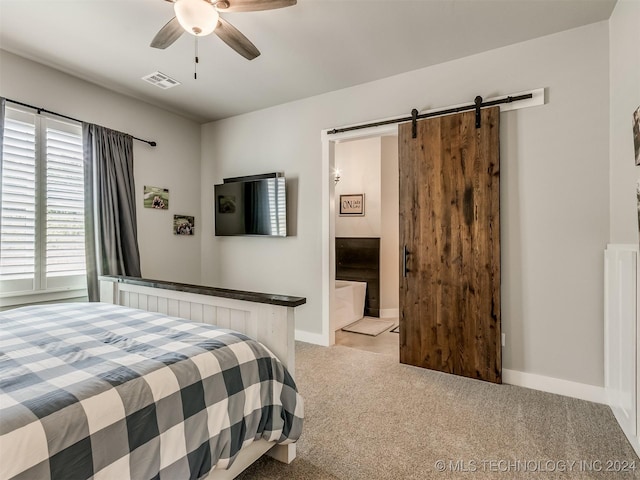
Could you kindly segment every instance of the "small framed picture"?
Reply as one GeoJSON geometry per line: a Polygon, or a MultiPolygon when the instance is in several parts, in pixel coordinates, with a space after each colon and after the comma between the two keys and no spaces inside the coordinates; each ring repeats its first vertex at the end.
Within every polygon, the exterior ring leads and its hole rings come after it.
{"type": "Polygon", "coordinates": [[[640,105],[633,114],[633,135],[634,143],[635,163],[636,167],[640,165],[640,105]]]}
{"type": "Polygon", "coordinates": [[[638,178],[636,189],[637,203],[637,208],[638,222],[639,234],[640,232],[640,178],[638,178]]]}
{"type": "Polygon", "coordinates": [[[365,216],[365,202],[364,193],[360,194],[356,194],[340,195],[339,216],[365,216]]]}
{"type": "Polygon", "coordinates": [[[175,235],[194,235],[194,216],[180,215],[174,215],[173,229],[175,235]]]}
{"type": "Polygon", "coordinates": [[[144,207],[147,208],[162,209],[167,210],[169,207],[169,190],[165,188],[156,187],[150,186],[144,186],[144,207]]]}

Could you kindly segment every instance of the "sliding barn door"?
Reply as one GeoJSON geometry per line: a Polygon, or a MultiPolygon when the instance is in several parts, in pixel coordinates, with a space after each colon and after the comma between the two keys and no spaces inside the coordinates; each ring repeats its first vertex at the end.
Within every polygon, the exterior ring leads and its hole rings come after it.
{"type": "Polygon", "coordinates": [[[497,383],[501,383],[499,175],[499,107],[481,110],[481,128],[476,128],[474,111],[454,115],[425,119],[417,122],[417,137],[412,139],[412,123],[402,124],[399,129],[401,275],[400,280],[400,359],[402,363],[497,383]]]}

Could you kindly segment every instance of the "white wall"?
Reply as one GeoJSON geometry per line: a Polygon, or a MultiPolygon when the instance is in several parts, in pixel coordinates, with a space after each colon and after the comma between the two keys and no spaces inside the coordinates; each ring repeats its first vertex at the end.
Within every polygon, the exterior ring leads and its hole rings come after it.
{"type": "Polygon", "coordinates": [[[377,81],[205,125],[202,129],[203,281],[207,284],[305,296],[309,302],[296,313],[297,329],[320,334],[322,322],[322,212],[321,130],[409,113],[413,107],[421,110],[472,101],[477,94],[488,97],[546,86],[548,105],[505,113],[501,117],[503,330],[507,336],[503,368],[601,386],[603,382],[603,251],[609,235],[608,136],[608,23],[603,22],[377,81]],[[229,238],[215,239],[212,233],[212,185],[224,176],[249,174],[280,170],[297,180],[297,235],[284,239],[229,238]]]}
{"type": "Polygon", "coordinates": [[[381,236],[381,137],[341,142],[335,145],[335,168],[341,172],[340,182],[335,185],[335,233],[336,237],[372,237],[376,238],[381,236]],[[339,209],[340,195],[360,194],[364,192],[365,216],[340,216],[339,209]]]}
{"type": "Polygon", "coordinates": [[[399,264],[400,259],[399,250],[399,181],[398,158],[398,136],[383,136],[381,140],[381,196],[382,200],[381,217],[381,231],[380,288],[381,316],[397,316],[399,307],[399,277],[400,273],[399,264]]]}
{"type": "Polygon", "coordinates": [[[142,273],[144,277],[190,283],[200,283],[200,245],[201,225],[200,192],[200,126],[194,122],[151,105],[111,91],[48,67],[0,50],[0,96],[30,104],[131,134],[140,138],[157,141],[158,146],[154,148],[134,140],[134,170],[136,189],[138,232],[142,273]],[[143,191],[144,185],[170,188],[170,207],[168,212],[143,208],[143,191]],[[187,214],[196,216],[195,237],[172,235],[173,214],[187,214]]]}
{"type": "Polygon", "coordinates": [[[335,237],[380,237],[380,317],[397,317],[399,305],[399,216],[398,145],[396,136],[383,136],[340,142],[335,144],[335,166],[341,173],[341,180],[335,187],[335,237]],[[339,208],[340,194],[365,193],[365,217],[339,216],[339,208]]]}
{"type": "Polygon", "coordinates": [[[606,251],[608,291],[607,332],[607,395],[613,412],[636,452],[640,455],[640,404],[638,400],[640,392],[640,359],[637,355],[640,336],[640,291],[636,282],[637,252],[640,218],[636,196],[636,181],[640,189],[640,166],[635,166],[632,130],[632,114],[640,105],[640,2],[633,0],[618,0],[609,21],[610,90],[610,241],[613,245],[606,251]],[[635,248],[624,245],[614,244],[633,244],[635,248]]]}
{"type": "Polygon", "coordinates": [[[636,183],[640,178],[640,167],[635,167],[632,131],[632,114],[640,105],[640,3],[636,0],[618,0],[609,22],[610,84],[610,214],[610,243],[638,243],[638,219],[636,195],[636,183]]]}

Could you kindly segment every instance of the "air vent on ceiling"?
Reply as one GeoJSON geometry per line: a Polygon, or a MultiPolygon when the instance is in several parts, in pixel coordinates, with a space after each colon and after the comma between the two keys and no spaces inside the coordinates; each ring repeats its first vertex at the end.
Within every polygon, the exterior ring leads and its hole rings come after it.
{"type": "Polygon", "coordinates": [[[160,88],[165,89],[171,88],[180,85],[180,82],[177,81],[158,71],[141,78],[145,81],[160,88]]]}

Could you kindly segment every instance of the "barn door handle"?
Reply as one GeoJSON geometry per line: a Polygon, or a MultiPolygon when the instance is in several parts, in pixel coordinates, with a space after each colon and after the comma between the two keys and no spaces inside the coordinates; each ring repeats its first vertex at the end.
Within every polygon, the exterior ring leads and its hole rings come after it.
{"type": "Polygon", "coordinates": [[[407,258],[410,253],[409,252],[406,245],[404,245],[403,250],[403,277],[407,277],[408,270],[407,265],[407,258]]]}

